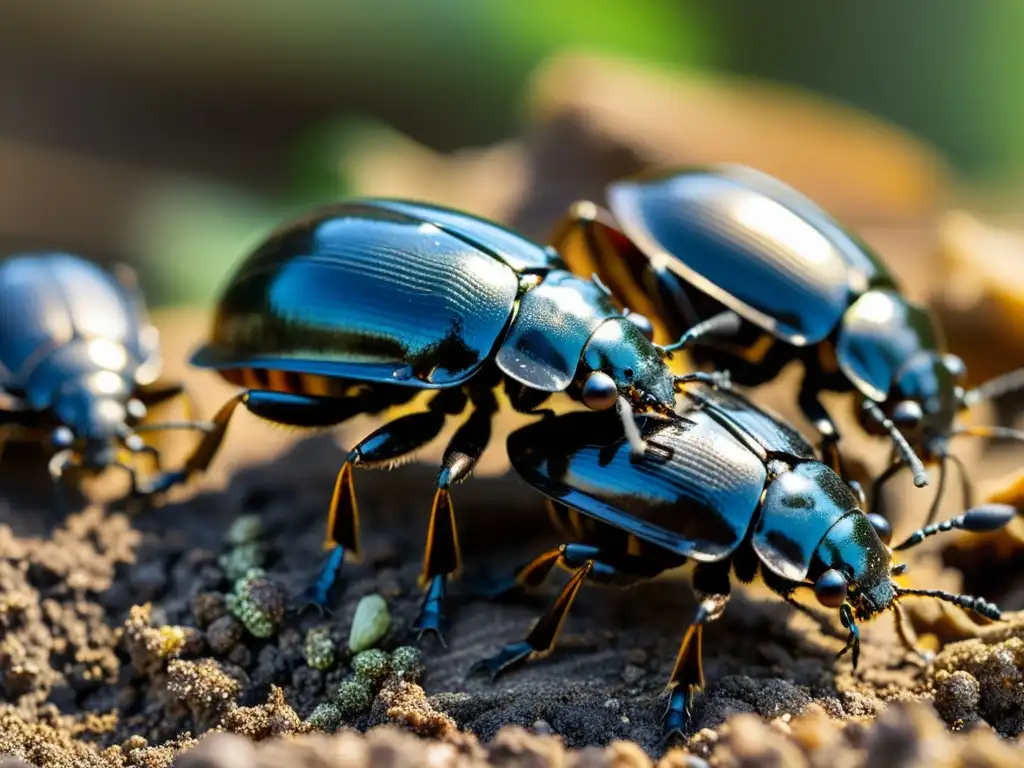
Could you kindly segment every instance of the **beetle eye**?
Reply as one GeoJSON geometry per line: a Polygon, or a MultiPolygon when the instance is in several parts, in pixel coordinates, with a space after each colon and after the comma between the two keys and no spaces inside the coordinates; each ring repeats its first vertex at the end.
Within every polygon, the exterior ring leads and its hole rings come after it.
{"type": "Polygon", "coordinates": [[[838,608],[846,601],[848,586],[846,577],[839,571],[835,569],[828,569],[816,581],[814,585],[815,594],[819,602],[826,607],[838,608]]]}
{"type": "Polygon", "coordinates": [[[607,374],[596,370],[588,376],[582,387],[581,398],[584,405],[592,410],[598,411],[607,410],[615,405],[618,395],[617,387],[615,381],[607,374]]]}
{"type": "Polygon", "coordinates": [[[71,429],[66,426],[59,426],[53,430],[51,437],[51,443],[54,449],[66,449],[71,447],[74,442],[74,435],[71,429]]]}
{"type": "Polygon", "coordinates": [[[126,402],[126,409],[128,417],[132,420],[137,422],[143,420],[147,414],[147,409],[144,403],[134,397],[126,402]]]}
{"type": "Polygon", "coordinates": [[[871,513],[867,517],[879,538],[884,544],[888,545],[891,541],[892,533],[891,527],[888,521],[880,515],[871,513]]]}
{"type": "Polygon", "coordinates": [[[967,372],[966,365],[962,359],[955,355],[951,354],[946,354],[943,358],[943,363],[947,370],[954,379],[959,381],[965,377],[967,372]]]}
{"type": "Polygon", "coordinates": [[[895,424],[902,427],[914,427],[918,425],[923,418],[923,411],[920,404],[911,400],[898,402],[893,410],[892,419],[895,424]]]}
{"type": "Polygon", "coordinates": [[[653,340],[654,330],[651,321],[644,315],[637,313],[629,312],[626,316],[629,321],[640,330],[641,334],[649,341],[653,340]]]}

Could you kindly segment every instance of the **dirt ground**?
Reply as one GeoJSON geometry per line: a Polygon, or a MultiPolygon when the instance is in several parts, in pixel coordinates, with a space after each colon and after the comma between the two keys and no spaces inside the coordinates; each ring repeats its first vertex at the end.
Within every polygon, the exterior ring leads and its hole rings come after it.
{"type": "MultiPolygon", "coordinates": [[[[0,481],[0,751],[0,766],[142,766],[573,765],[662,765],[967,766],[1020,764],[1024,713],[1024,613],[1024,537],[1018,520],[1009,533],[970,540],[952,534],[920,548],[905,579],[918,587],[968,590],[999,602],[1007,612],[1004,622],[978,627],[956,609],[925,600],[906,601],[916,632],[939,655],[928,667],[904,654],[888,617],[865,625],[860,668],[835,657],[843,643],[837,620],[824,627],[756,588],[738,590],[726,613],[705,635],[706,690],[696,703],[691,737],[667,754],[659,738],[664,689],[682,633],[695,606],[683,572],[626,590],[584,590],[568,620],[558,651],[496,681],[467,675],[472,663],[521,637],[552,592],[501,603],[473,597],[476,580],[499,575],[556,541],[539,497],[506,471],[499,434],[475,477],[454,492],[466,567],[465,577],[453,587],[447,647],[425,641],[423,689],[392,677],[365,712],[346,718],[332,737],[305,721],[351,674],[347,640],[359,598],[376,593],[386,599],[393,623],[379,646],[389,651],[406,643],[421,599],[416,580],[441,438],[414,463],[389,472],[358,472],[356,481],[364,523],[362,563],[345,565],[344,586],[332,617],[286,613],[272,637],[257,638],[226,617],[228,529],[241,514],[258,516],[267,578],[261,604],[272,605],[301,590],[315,572],[325,512],[344,447],[370,430],[373,422],[359,419],[337,432],[319,435],[276,429],[240,412],[210,473],[151,509],[111,509],[101,500],[116,497],[118,477],[86,482],[67,516],[55,512],[42,454],[23,446],[5,453],[0,481]],[[322,672],[309,666],[303,648],[308,629],[325,627],[339,647],[334,666],[322,672]]],[[[533,179],[529,196],[514,185],[496,206],[534,235],[566,200],[591,193],[603,181],[652,161],[626,138],[599,131],[602,117],[562,119],[556,113],[525,142],[522,177],[533,179]],[[548,166],[552,141],[591,158],[593,173],[548,166]]],[[[906,193],[900,221],[873,227],[871,237],[923,296],[931,293],[929,213],[937,203],[906,193]]],[[[159,315],[169,378],[184,378],[207,415],[233,393],[229,386],[182,364],[205,330],[206,314],[192,311],[159,315]]],[[[1020,453],[970,444],[961,453],[984,492],[1008,487],[1003,477],[1018,465],[1020,453]]],[[[416,193],[456,205],[494,157],[453,159],[445,194],[416,193]]],[[[924,493],[898,488],[888,498],[900,537],[925,515],[924,493]]],[[[850,455],[876,472],[887,451],[846,422],[850,455]]],[[[790,414],[797,372],[790,371],[758,398],[790,414]]],[[[991,361],[992,353],[970,335],[957,350],[991,361]]],[[[189,442],[175,439],[167,445],[168,465],[181,458],[189,442]]],[[[417,173],[410,172],[401,187],[417,190],[417,173]]],[[[580,106],[544,107],[574,116],[580,106]]],[[[853,184],[851,211],[864,212],[853,184]]],[[[660,163],[676,157],[662,146],[660,163]]],[[[953,491],[945,511],[957,508],[953,491]]]]}

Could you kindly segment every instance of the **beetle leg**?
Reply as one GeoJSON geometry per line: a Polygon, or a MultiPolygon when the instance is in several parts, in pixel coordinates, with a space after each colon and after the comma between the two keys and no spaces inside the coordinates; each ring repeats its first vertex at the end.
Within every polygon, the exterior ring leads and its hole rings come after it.
{"type": "Polygon", "coordinates": [[[799,394],[799,406],[803,414],[814,427],[821,437],[820,451],[824,462],[838,474],[845,482],[846,477],[841,455],[838,449],[838,444],[841,437],[833,419],[819,399],[819,389],[809,376],[805,376],[799,394]]]}
{"type": "Polygon", "coordinates": [[[180,470],[164,473],[147,489],[146,493],[163,492],[175,485],[186,481],[193,475],[206,470],[221,446],[231,419],[238,406],[242,405],[256,416],[274,422],[297,427],[321,427],[339,424],[354,416],[371,410],[380,400],[372,391],[348,398],[332,398],[290,394],[264,390],[248,390],[238,394],[225,403],[209,423],[203,423],[204,436],[180,470]]]}
{"type": "Polygon", "coordinates": [[[166,383],[157,382],[138,389],[134,396],[148,408],[154,407],[177,398],[181,398],[184,404],[187,421],[195,421],[198,413],[198,408],[194,399],[184,384],[180,382],[166,383]]]}
{"type": "Polygon", "coordinates": [[[899,458],[896,458],[878,478],[874,482],[872,486],[871,500],[867,511],[876,514],[881,514],[880,510],[881,506],[881,493],[884,486],[887,483],[906,466],[899,458]]]}
{"type": "Polygon", "coordinates": [[[469,674],[486,669],[493,679],[509,668],[527,659],[532,655],[544,655],[552,651],[569,610],[584,580],[592,578],[604,583],[625,584],[652,577],[680,563],[674,560],[670,562],[582,543],[568,543],[547,551],[517,570],[513,586],[538,587],[556,565],[572,570],[573,574],[560,593],[523,640],[506,646],[496,655],[474,664],[469,674]]]}
{"type": "Polygon", "coordinates": [[[414,627],[421,637],[427,632],[432,632],[441,637],[445,622],[444,606],[447,577],[458,573],[462,567],[454,512],[450,491],[451,486],[466,479],[471,473],[490,440],[493,416],[498,407],[494,394],[488,391],[475,397],[473,402],[474,408],[467,420],[458,429],[446,448],[436,483],[436,490],[432,506],[420,582],[428,590],[414,627]]]}
{"type": "Polygon", "coordinates": [[[691,714],[690,710],[693,694],[704,687],[704,677],[702,665],[702,633],[706,624],[719,618],[726,608],[730,594],[726,593],[704,595],[692,621],[683,638],[668,686],[671,692],[668,707],[663,718],[663,736],[666,741],[677,735],[683,736],[688,727],[691,714]]]}
{"type": "Polygon", "coordinates": [[[909,627],[904,614],[902,608],[898,602],[893,603],[894,620],[896,629],[901,642],[906,650],[913,654],[926,664],[929,664],[934,658],[934,653],[923,649],[918,646],[912,628],[909,627]]]}
{"type": "Polygon", "coordinates": [[[547,654],[554,649],[563,624],[582,584],[595,568],[595,560],[587,560],[574,573],[553,602],[522,641],[507,645],[496,655],[480,661],[473,665],[470,670],[470,675],[482,670],[487,671],[493,679],[511,667],[526,660],[531,656],[547,654]]]}
{"type": "MultiPolygon", "coordinates": [[[[323,611],[329,599],[330,590],[335,582],[346,552],[359,553],[359,516],[353,480],[353,468],[357,466],[373,467],[386,464],[409,454],[431,441],[439,434],[445,424],[446,412],[442,405],[451,398],[450,390],[441,392],[431,401],[427,411],[405,415],[383,426],[365,438],[350,451],[338,473],[328,515],[324,548],[330,552],[316,579],[303,595],[304,607],[313,606],[323,611]]],[[[456,396],[464,397],[457,391],[456,396]]]]}

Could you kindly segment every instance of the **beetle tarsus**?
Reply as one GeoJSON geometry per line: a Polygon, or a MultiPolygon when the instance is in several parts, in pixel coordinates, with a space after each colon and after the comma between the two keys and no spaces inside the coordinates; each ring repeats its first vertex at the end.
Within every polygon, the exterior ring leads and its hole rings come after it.
{"type": "Polygon", "coordinates": [[[525,640],[507,645],[496,655],[479,661],[472,665],[467,676],[471,676],[480,672],[486,672],[493,681],[506,671],[511,668],[526,660],[536,651],[529,641],[525,640]]]}
{"type": "Polygon", "coordinates": [[[413,629],[417,632],[417,640],[422,641],[427,634],[435,636],[443,648],[447,647],[444,637],[448,624],[444,609],[446,594],[446,576],[439,574],[431,578],[418,616],[413,625],[413,629]]]}
{"type": "Polygon", "coordinates": [[[691,714],[691,692],[687,686],[678,686],[671,692],[667,709],[662,718],[662,743],[667,746],[674,740],[685,738],[690,724],[691,714]]]}
{"type": "Polygon", "coordinates": [[[329,615],[330,611],[329,607],[332,588],[336,585],[345,557],[345,547],[336,544],[329,552],[314,582],[305,590],[297,601],[299,613],[303,613],[312,608],[316,609],[321,616],[329,615]]]}

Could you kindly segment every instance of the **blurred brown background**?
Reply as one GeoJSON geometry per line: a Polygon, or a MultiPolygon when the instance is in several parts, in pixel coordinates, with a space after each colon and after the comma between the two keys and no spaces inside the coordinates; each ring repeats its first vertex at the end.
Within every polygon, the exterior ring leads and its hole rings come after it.
{"type": "Polygon", "coordinates": [[[834,2],[780,0],[770,3],[660,0],[482,3],[471,0],[313,1],[87,0],[5,2],[0,30],[0,251],[51,246],[76,250],[102,261],[126,259],[140,265],[146,290],[155,304],[188,304],[208,301],[225,271],[252,241],[289,210],[346,194],[377,191],[442,199],[510,218],[540,236],[563,203],[581,190],[598,195],[602,179],[646,162],[740,159],[783,175],[857,225],[920,223],[945,206],[949,190],[981,209],[1013,218],[1024,157],[1024,109],[1015,80],[1023,65],[1024,6],[1014,0],[929,0],[834,2]],[[470,147],[493,148],[442,162],[426,150],[448,153],[470,147]],[[531,183],[532,210],[519,211],[511,200],[531,183]],[[568,52],[584,52],[604,57],[566,65],[568,52]]]}

